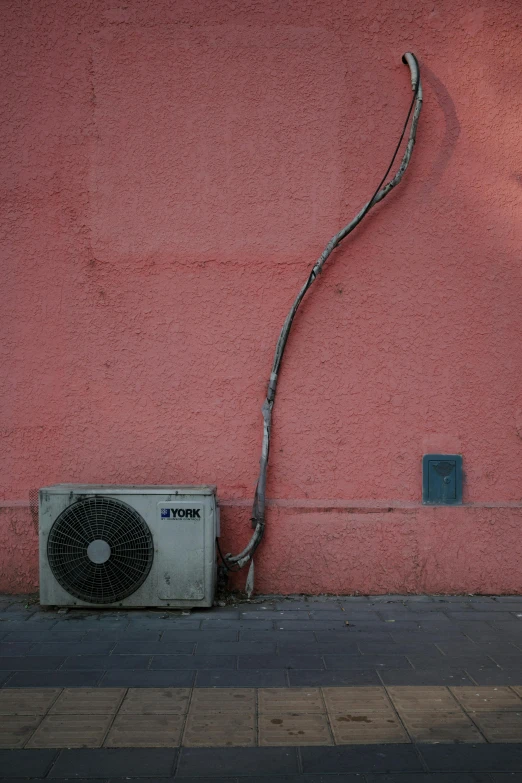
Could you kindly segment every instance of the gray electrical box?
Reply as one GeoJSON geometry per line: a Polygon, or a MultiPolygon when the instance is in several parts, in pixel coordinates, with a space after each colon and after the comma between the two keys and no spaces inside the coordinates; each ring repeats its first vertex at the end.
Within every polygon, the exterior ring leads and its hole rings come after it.
{"type": "Polygon", "coordinates": [[[423,503],[435,505],[454,505],[462,503],[462,455],[454,455],[428,454],[423,456],[423,503]]]}

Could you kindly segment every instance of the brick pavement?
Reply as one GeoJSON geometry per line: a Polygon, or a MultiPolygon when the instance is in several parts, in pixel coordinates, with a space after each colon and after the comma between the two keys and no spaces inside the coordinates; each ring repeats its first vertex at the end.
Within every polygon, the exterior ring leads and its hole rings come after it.
{"type": "Polygon", "coordinates": [[[278,783],[376,783],[495,781],[522,781],[522,712],[519,708],[522,680],[522,597],[384,597],[269,599],[188,613],[152,611],[125,612],[87,611],[47,612],[8,597],[0,598],[0,707],[4,749],[0,750],[1,779],[151,779],[238,781],[274,780],[278,783]],[[167,699],[185,707],[168,711],[160,705],[167,699]],[[224,709],[240,693],[242,708],[224,709]]]}

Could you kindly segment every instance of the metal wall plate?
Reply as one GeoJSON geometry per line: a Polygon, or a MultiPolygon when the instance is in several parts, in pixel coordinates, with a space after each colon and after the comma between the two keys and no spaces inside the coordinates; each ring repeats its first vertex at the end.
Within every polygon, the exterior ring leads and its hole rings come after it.
{"type": "Polygon", "coordinates": [[[462,455],[425,454],[423,458],[423,503],[435,505],[456,505],[462,503],[462,455]]]}

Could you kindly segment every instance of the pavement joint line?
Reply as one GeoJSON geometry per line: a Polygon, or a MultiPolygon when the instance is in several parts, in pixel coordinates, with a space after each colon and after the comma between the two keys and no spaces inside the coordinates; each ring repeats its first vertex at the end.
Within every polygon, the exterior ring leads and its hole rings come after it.
{"type": "Polygon", "coordinates": [[[395,704],[388,691],[388,687],[384,685],[384,691],[391,705],[393,711],[400,725],[404,730],[409,738],[410,738],[410,742],[414,742],[410,734],[399,713],[395,704]]]}
{"type": "MultiPolygon", "coordinates": [[[[187,725],[188,718],[191,707],[195,689],[193,686],[190,691],[187,708],[183,718],[182,719],[182,724],[180,732],[180,747],[183,746],[183,742],[187,725]]],[[[175,763],[177,768],[180,753],[177,754],[177,759],[175,763]]]]}
{"type": "Polygon", "coordinates": [[[123,693],[119,701],[118,707],[114,712],[113,716],[108,725],[101,742],[100,747],[104,747],[106,741],[110,731],[116,719],[119,714],[119,711],[128,692],[128,688],[124,688],[123,693]]]}

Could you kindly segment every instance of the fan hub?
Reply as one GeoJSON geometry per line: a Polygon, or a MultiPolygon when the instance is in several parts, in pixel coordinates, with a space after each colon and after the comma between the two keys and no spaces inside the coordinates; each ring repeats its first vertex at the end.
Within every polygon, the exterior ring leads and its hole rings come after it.
{"type": "Polygon", "coordinates": [[[87,556],[92,563],[98,564],[102,564],[108,561],[111,555],[111,547],[107,542],[101,539],[96,539],[89,544],[87,548],[87,556]]]}

